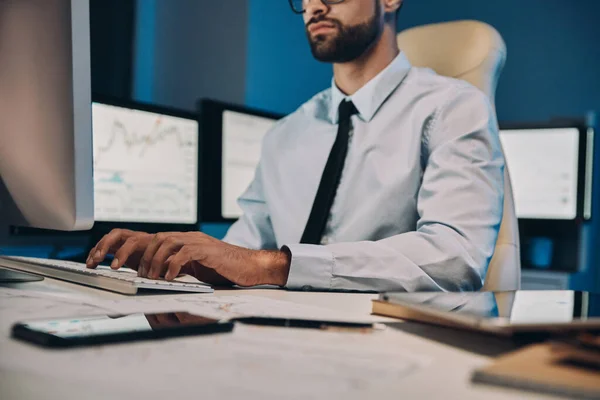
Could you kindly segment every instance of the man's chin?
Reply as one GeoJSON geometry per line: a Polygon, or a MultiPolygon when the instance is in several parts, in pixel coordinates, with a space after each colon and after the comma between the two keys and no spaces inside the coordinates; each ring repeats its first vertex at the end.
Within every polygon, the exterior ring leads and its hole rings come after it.
{"type": "Polygon", "coordinates": [[[330,36],[319,35],[312,40],[310,44],[312,49],[313,49],[319,53],[329,53],[334,50],[335,44],[335,38],[330,36]]]}
{"type": "Polygon", "coordinates": [[[326,45],[324,46],[331,45],[335,40],[335,35],[332,33],[318,33],[314,35],[311,34],[309,38],[309,39],[313,46],[322,45],[326,45]]]}
{"type": "Polygon", "coordinates": [[[331,58],[330,54],[331,52],[326,49],[318,47],[313,47],[312,49],[312,53],[314,58],[319,61],[328,62],[331,58]]]}
{"type": "Polygon", "coordinates": [[[310,46],[314,58],[319,61],[322,62],[334,63],[339,61],[339,52],[337,48],[337,43],[335,35],[318,35],[315,39],[319,39],[321,40],[311,40],[310,46]],[[319,36],[325,36],[321,39],[319,36]]]}

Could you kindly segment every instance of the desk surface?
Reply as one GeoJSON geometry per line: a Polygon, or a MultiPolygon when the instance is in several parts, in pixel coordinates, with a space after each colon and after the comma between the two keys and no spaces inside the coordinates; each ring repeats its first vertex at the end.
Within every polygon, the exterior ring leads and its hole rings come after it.
{"type": "MultiPolygon", "coordinates": [[[[128,304],[157,301],[165,304],[175,296],[151,295],[134,298],[47,278],[44,282],[0,285],[0,328],[0,396],[3,400],[16,399],[145,398],[184,397],[261,399],[268,398],[438,398],[477,399],[550,398],[541,395],[497,387],[472,384],[470,378],[473,370],[490,362],[489,354],[511,345],[497,338],[447,329],[394,321],[386,329],[370,333],[355,333],[257,327],[238,327],[230,334],[133,343],[73,350],[46,350],[9,339],[9,328],[16,319],[15,310],[28,310],[26,319],[57,316],[56,311],[34,296],[44,296],[66,302],[63,310],[76,310],[126,299],[128,304]]],[[[269,289],[232,290],[217,290],[213,295],[203,295],[200,301],[212,301],[250,296],[264,303],[301,310],[301,307],[317,307],[364,319],[369,317],[373,295],[362,294],[298,292],[269,289]]],[[[393,321],[377,317],[378,321],[393,321]]]]}

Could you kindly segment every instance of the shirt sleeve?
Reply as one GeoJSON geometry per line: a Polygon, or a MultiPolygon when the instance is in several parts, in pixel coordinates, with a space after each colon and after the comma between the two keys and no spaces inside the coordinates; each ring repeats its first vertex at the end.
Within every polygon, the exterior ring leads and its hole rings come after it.
{"type": "Polygon", "coordinates": [[[276,249],[276,241],[263,189],[262,159],[255,172],[255,176],[252,182],[247,189],[237,201],[244,214],[229,229],[223,241],[235,245],[255,250],[264,249],[276,249]]]}
{"type": "Polygon", "coordinates": [[[432,115],[431,122],[423,133],[423,176],[417,199],[418,220],[416,230],[376,241],[331,244],[324,246],[297,244],[288,245],[292,258],[287,287],[293,289],[312,289],[371,291],[440,291],[478,290],[482,287],[488,264],[493,254],[503,210],[504,162],[499,140],[496,118],[487,98],[483,93],[473,87],[463,87],[446,97],[449,99],[432,115]]]}

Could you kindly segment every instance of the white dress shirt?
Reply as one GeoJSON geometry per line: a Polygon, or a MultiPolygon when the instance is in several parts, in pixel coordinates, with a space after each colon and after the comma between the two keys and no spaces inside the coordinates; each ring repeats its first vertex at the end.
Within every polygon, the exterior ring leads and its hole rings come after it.
{"type": "Polygon", "coordinates": [[[481,288],[494,248],[502,216],[504,160],[501,151],[495,115],[485,94],[465,82],[440,76],[428,69],[412,67],[404,54],[400,53],[393,62],[352,96],[345,96],[333,82],[331,88],[319,93],[293,113],[280,121],[264,138],[261,158],[253,182],[238,201],[245,214],[229,229],[224,241],[253,249],[276,249],[287,245],[292,255],[287,288],[297,289],[379,291],[476,290],[481,288]],[[346,98],[351,99],[360,113],[352,117],[353,128],[343,172],[321,245],[299,244],[313,203],[323,170],[337,133],[338,106],[346,98]]]}

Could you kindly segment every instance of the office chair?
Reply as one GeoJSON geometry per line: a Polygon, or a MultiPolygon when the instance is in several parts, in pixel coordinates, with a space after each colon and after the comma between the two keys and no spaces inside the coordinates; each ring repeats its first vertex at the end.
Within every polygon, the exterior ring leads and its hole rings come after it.
{"type": "MultiPolygon", "coordinates": [[[[506,46],[501,36],[492,26],[476,21],[456,21],[420,26],[406,30],[398,34],[397,39],[400,48],[414,66],[431,68],[441,75],[464,80],[477,87],[488,95],[495,111],[495,91],[506,57],[506,46]]],[[[508,167],[505,167],[505,186],[503,215],[494,254],[489,265],[484,283],[483,290],[505,291],[520,289],[521,271],[519,233],[508,167]]]]}

